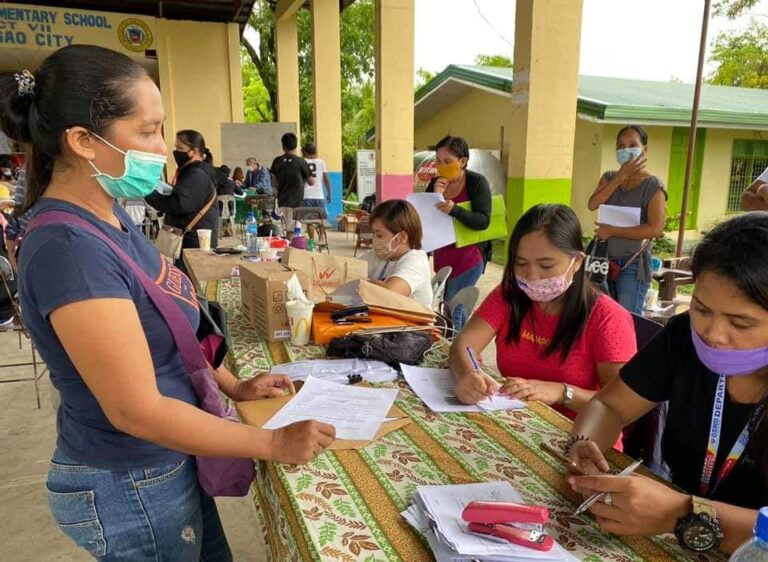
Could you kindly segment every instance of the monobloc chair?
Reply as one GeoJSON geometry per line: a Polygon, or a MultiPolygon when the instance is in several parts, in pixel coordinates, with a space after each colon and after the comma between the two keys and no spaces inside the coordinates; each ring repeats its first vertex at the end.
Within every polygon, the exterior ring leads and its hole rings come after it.
{"type": "Polygon", "coordinates": [[[37,408],[41,408],[39,381],[48,369],[44,368],[38,372],[38,364],[45,365],[38,360],[35,346],[23,320],[16,292],[16,287],[14,274],[9,262],[4,256],[0,256],[0,277],[3,287],[0,293],[0,302],[10,303],[13,314],[12,320],[0,326],[0,333],[14,333],[18,334],[19,349],[22,350],[22,336],[28,341],[31,349],[31,362],[25,362],[4,364],[0,365],[0,369],[32,366],[33,373],[31,377],[24,377],[0,380],[0,384],[23,382],[34,382],[37,408]]]}
{"type": "Polygon", "coordinates": [[[433,298],[432,307],[434,311],[442,312],[443,304],[443,300],[446,283],[452,272],[452,266],[444,266],[433,276],[431,282],[433,294],[433,298]]]}
{"type": "Polygon", "coordinates": [[[310,234],[310,229],[314,229],[317,234],[318,241],[317,242],[319,252],[324,248],[329,254],[330,252],[325,222],[327,215],[326,209],[317,207],[298,207],[293,209],[293,218],[294,222],[298,222],[307,227],[307,234],[310,234]]]}
{"type": "Polygon", "coordinates": [[[469,318],[472,314],[478,302],[480,294],[479,288],[475,286],[465,287],[456,293],[449,303],[445,303],[447,308],[446,313],[447,317],[452,317],[453,312],[461,305],[464,309],[465,318],[469,318]]]}

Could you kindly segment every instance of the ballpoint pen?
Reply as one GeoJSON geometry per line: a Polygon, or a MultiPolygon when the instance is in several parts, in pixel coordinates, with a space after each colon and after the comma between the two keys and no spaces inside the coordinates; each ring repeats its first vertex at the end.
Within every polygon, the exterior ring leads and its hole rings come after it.
{"type": "Polygon", "coordinates": [[[473,367],[476,372],[481,373],[482,373],[482,370],[481,370],[479,365],[474,356],[474,354],[471,348],[472,347],[467,346],[466,349],[467,354],[473,367]]]}
{"type": "MultiPolygon", "coordinates": [[[[604,497],[608,492],[596,492],[581,504],[574,513],[574,515],[579,515],[587,510],[604,497]]],[[[642,464],[642,460],[637,460],[620,472],[617,476],[627,476],[635,472],[638,467],[642,464]]]]}

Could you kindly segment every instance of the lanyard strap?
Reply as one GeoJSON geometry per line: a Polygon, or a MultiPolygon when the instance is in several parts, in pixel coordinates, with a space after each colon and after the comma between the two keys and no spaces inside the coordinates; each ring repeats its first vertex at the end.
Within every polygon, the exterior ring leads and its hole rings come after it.
{"type": "Polygon", "coordinates": [[[722,428],[725,397],[726,389],[725,376],[720,375],[715,395],[707,450],[701,476],[701,495],[707,497],[714,493],[718,486],[733,470],[742,456],[751,435],[755,430],[766,408],[765,399],[756,407],[737,439],[719,471],[713,483],[712,478],[717,457],[722,428]]]}

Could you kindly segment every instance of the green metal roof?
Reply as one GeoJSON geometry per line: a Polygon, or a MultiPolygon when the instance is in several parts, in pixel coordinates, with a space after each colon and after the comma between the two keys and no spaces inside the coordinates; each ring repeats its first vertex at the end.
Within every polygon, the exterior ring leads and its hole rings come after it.
{"type": "MultiPolygon", "coordinates": [[[[659,82],[590,76],[580,76],[577,107],[579,114],[610,122],[669,122],[685,124],[690,122],[694,85],[674,82],[659,82]]],[[[724,126],[768,128],[768,90],[721,86],[703,85],[700,106],[699,122],[703,126],[724,126]]],[[[512,92],[512,68],[507,68],[461,65],[451,65],[416,92],[415,99],[417,104],[447,81],[452,79],[503,92],[512,92]]]]}

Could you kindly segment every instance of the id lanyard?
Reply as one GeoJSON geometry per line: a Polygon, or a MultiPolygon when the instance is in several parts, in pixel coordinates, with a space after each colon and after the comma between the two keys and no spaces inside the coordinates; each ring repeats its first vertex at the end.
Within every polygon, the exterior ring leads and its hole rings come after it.
{"type": "Polygon", "coordinates": [[[712,483],[712,477],[718,452],[723,420],[723,413],[726,389],[725,376],[721,375],[718,381],[714,402],[707,450],[701,476],[701,493],[703,497],[707,497],[714,493],[721,482],[733,471],[744,451],[751,435],[756,428],[765,410],[765,399],[756,407],[725,460],[717,475],[716,480],[712,483]]]}

